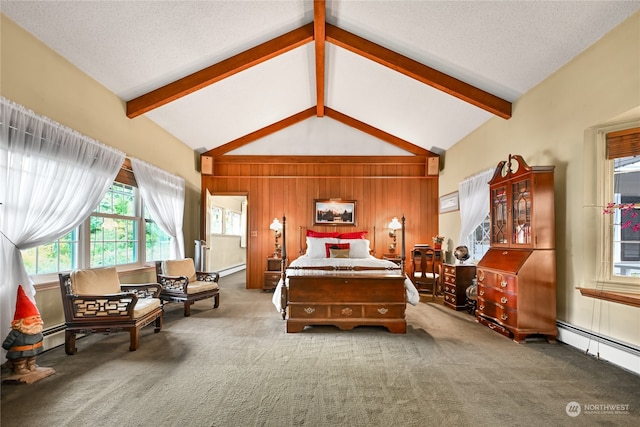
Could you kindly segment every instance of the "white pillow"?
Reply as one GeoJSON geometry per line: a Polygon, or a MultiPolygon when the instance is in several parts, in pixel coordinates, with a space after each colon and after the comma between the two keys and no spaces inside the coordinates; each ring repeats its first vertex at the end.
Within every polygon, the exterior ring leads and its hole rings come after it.
{"type": "Polygon", "coordinates": [[[307,247],[306,255],[311,258],[326,258],[326,248],[325,243],[339,243],[339,238],[320,238],[306,237],[306,241],[307,247]]]}
{"type": "Polygon", "coordinates": [[[368,258],[370,255],[370,241],[366,239],[340,239],[339,243],[350,243],[350,258],[368,258]]]}

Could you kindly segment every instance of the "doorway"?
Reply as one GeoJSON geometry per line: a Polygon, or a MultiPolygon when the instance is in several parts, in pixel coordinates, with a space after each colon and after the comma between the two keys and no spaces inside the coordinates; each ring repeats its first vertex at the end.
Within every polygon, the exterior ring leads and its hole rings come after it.
{"type": "Polygon", "coordinates": [[[247,216],[248,202],[246,194],[211,194],[207,189],[205,228],[206,254],[206,265],[207,271],[217,271],[222,277],[239,271],[246,270],[247,260],[247,216]]]}

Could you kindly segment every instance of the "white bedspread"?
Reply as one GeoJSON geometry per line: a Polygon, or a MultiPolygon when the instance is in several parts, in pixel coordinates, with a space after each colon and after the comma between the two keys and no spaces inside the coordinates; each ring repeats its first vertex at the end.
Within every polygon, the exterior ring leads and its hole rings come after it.
{"type": "MultiPolygon", "coordinates": [[[[303,267],[326,266],[328,265],[340,267],[352,267],[356,266],[367,267],[397,267],[397,265],[391,261],[379,259],[372,256],[368,258],[312,258],[305,256],[301,256],[290,264],[290,267],[303,267]]],[[[419,294],[412,281],[405,275],[404,283],[406,292],[407,302],[415,306],[420,300],[419,294]]],[[[283,282],[281,278],[272,296],[272,301],[279,313],[282,309],[281,302],[281,291],[283,282]]],[[[359,274],[379,274],[379,271],[372,270],[358,271],[359,274]]]]}

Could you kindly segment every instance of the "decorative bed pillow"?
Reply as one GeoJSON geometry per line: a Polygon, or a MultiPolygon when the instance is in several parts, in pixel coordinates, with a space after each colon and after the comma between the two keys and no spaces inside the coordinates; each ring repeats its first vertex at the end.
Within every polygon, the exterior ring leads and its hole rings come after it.
{"type": "Polygon", "coordinates": [[[366,231],[356,231],[358,232],[340,233],[338,237],[341,239],[365,239],[368,232],[366,231]]]}
{"type": "Polygon", "coordinates": [[[319,238],[307,237],[306,240],[307,248],[306,255],[310,258],[326,258],[327,256],[325,243],[339,243],[339,239],[335,238],[319,238]]]}
{"type": "Polygon", "coordinates": [[[337,249],[331,248],[330,251],[330,258],[350,258],[350,250],[348,249],[337,249]]]}
{"type": "MultiPolygon", "coordinates": [[[[366,239],[348,239],[350,246],[350,258],[368,258],[370,255],[370,241],[366,239]]],[[[342,240],[341,243],[345,243],[342,240]]]]}
{"type": "MultiPolygon", "coordinates": [[[[339,250],[344,250],[344,249],[348,250],[350,249],[350,243],[325,243],[326,253],[326,257],[329,258],[334,258],[336,257],[330,255],[330,251],[334,249],[339,250]]],[[[342,258],[349,258],[349,256],[347,256],[345,257],[342,258]]],[[[347,255],[348,255],[349,250],[347,251],[347,255]]]]}
{"type": "Polygon", "coordinates": [[[340,234],[339,232],[319,232],[311,230],[307,230],[306,232],[306,236],[308,237],[319,238],[338,238],[340,234]]]}

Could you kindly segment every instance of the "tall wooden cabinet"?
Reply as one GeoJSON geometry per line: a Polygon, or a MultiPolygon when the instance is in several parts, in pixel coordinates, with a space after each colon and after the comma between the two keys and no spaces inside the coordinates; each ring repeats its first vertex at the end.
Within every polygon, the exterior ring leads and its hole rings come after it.
{"type": "Polygon", "coordinates": [[[477,265],[478,290],[476,315],[479,322],[517,342],[523,342],[528,336],[537,335],[545,336],[549,341],[554,341],[557,335],[556,322],[556,273],[554,195],[554,166],[528,166],[521,156],[509,155],[508,161],[500,161],[490,182],[490,220],[491,248],[477,265]]]}

